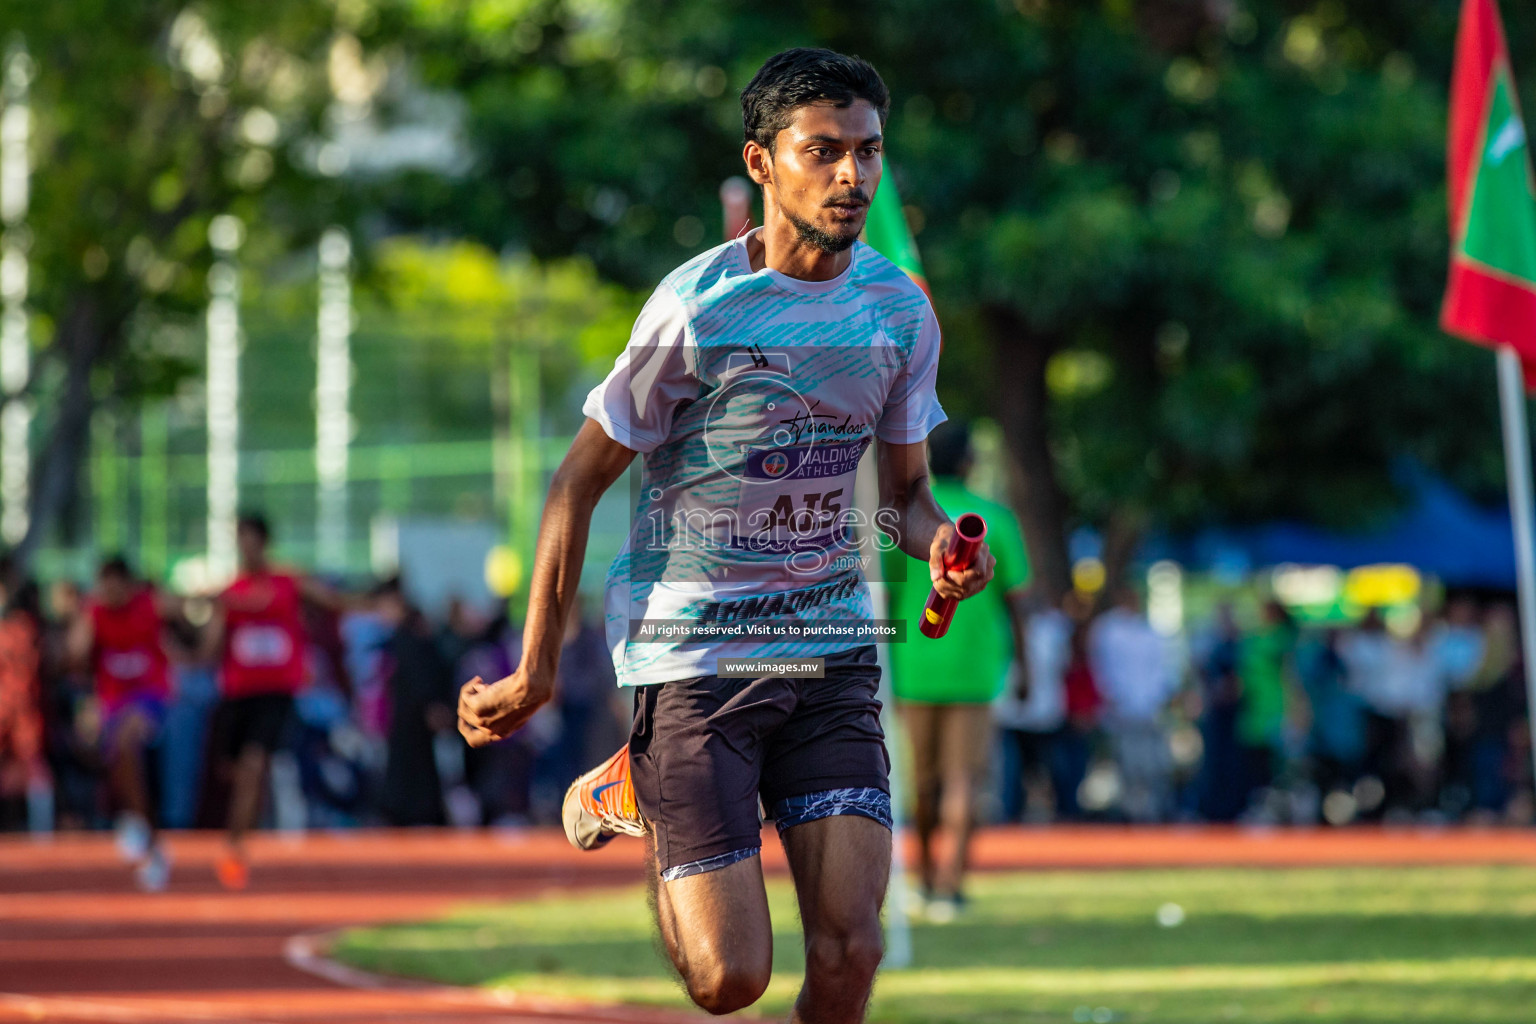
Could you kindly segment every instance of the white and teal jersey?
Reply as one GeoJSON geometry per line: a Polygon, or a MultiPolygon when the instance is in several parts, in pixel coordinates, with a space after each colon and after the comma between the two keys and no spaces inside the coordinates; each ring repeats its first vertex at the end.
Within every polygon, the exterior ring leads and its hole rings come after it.
{"type": "Polygon", "coordinates": [[[860,458],[874,437],[893,443],[921,442],[945,416],[933,391],[941,337],[925,293],[898,268],[862,242],[855,245],[849,267],[834,280],[813,283],[750,267],[745,236],[700,255],[670,274],[649,298],[611,374],[588,395],[583,410],[615,441],[644,454],[632,530],[607,577],[605,607],[608,635],[621,685],[642,685],[715,673],[717,657],[774,658],[831,654],[869,640],[800,640],[784,636],[718,640],[721,624],[764,622],[775,625],[867,621],[873,616],[855,531],[854,483],[860,458]]]}

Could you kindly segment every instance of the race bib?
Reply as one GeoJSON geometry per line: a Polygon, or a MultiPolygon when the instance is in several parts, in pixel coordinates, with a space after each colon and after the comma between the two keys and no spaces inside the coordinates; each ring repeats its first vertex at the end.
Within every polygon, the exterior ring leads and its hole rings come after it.
{"type": "Polygon", "coordinates": [[[125,681],[138,679],[150,672],[151,660],[148,654],[142,650],[127,650],[125,651],[108,651],[103,653],[101,661],[102,668],[106,674],[116,679],[125,681]]]}
{"type": "Polygon", "coordinates": [[[733,546],[767,552],[788,552],[823,548],[848,542],[848,517],[841,514],[852,505],[857,468],[868,441],[856,441],[751,449],[747,452],[739,492],[733,546]]]}
{"type": "Polygon", "coordinates": [[[230,642],[231,655],[236,664],[256,668],[272,668],[289,664],[294,652],[292,642],[287,631],[278,626],[265,624],[243,624],[233,631],[230,642]]]}

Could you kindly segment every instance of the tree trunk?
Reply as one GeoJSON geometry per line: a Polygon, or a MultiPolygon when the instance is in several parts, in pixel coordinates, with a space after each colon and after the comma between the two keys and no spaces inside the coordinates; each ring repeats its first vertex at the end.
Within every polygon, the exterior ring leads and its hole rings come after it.
{"type": "Polygon", "coordinates": [[[1033,578],[1051,602],[1058,602],[1072,586],[1066,539],[1067,503],[1048,444],[1048,396],[1045,367],[1058,346],[1057,339],[1031,331],[1013,310],[998,305],[987,309],[987,323],[997,383],[993,393],[994,414],[1002,429],[1010,460],[1009,487],[1011,503],[1018,513],[1031,559],[1033,578]]]}
{"type": "Polygon", "coordinates": [[[65,360],[65,377],[48,439],[34,467],[29,528],[14,555],[23,569],[54,526],[73,495],[88,448],[89,429],[96,402],[91,387],[92,372],[102,356],[111,348],[111,334],[121,329],[121,323],[104,324],[98,302],[89,296],[74,300],[59,327],[57,346],[65,360]]]}
{"type": "Polygon", "coordinates": [[[1145,525],[1144,518],[1140,513],[1122,508],[1111,512],[1104,533],[1102,559],[1105,569],[1105,586],[1099,597],[1099,607],[1107,608],[1113,604],[1120,587],[1134,585],[1128,577],[1128,571],[1144,533],[1145,525]]]}

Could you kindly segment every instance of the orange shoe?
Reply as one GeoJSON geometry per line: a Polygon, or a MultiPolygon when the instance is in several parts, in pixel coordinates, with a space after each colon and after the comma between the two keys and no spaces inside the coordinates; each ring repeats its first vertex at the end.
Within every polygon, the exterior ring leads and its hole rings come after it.
{"type": "Polygon", "coordinates": [[[218,881],[226,890],[239,891],[246,889],[249,883],[249,866],[241,855],[232,850],[227,850],[220,856],[215,865],[215,871],[218,881]]]}
{"type": "Polygon", "coordinates": [[[631,778],[629,749],[626,745],[601,765],[578,778],[568,789],[562,808],[562,819],[568,840],[578,849],[591,850],[603,846],[619,833],[643,838],[648,830],[638,808],[631,778]]]}

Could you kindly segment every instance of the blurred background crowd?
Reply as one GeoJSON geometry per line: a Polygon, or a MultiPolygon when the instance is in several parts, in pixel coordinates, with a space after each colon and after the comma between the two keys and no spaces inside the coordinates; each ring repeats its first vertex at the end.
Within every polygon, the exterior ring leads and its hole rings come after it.
{"type": "MultiPolygon", "coordinates": [[[[218,671],[205,643],[216,588],[234,576],[237,508],[263,508],[277,527],[277,553],[350,595],[337,607],[307,606],[307,678],[271,760],[267,822],[280,826],[552,822],[566,779],[620,742],[626,717],[589,610],[571,638],[560,702],[515,739],[480,753],[463,750],[447,717],[456,683],[503,674],[517,656],[516,611],[548,479],[581,421],[580,396],[609,369],[655,282],[753,217],[741,174],[739,90],[769,53],[810,42],[869,58],[892,89],[885,172],[945,333],[938,389],[947,412],[976,424],[970,491],[1016,513],[1030,590],[988,643],[1015,665],[991,716],[983,820],[1527,821],[1532,803],[1512,601],[1515,563],[1491,354],[1447,337],[1436,320],[1449,257],[1445,146],[1457,0],[1387,6],[1329,0],[1014,0],[1010,3],[852,0],[845,4],[606,0],[144,0],[12,5],[0,57],[0,537],[9,553],[0,659],[0,797],[6,826],[102,827],[114,813],[91,671],[68,639],[113,552],[162,592],[170,700],[149,755],[160,817],[169,826],[222,823],[218,671]]],[[[598,508],[581,585],[595,596],[634,506],[617,486],[598,508]]],[[[1506,3],[1513,69],[1533,67],[1536,8],[1506,3]]]]}
{"type": "MultiPolygon", "coordinates": [[[[1216,600],[1210,614],[1171,634],[1153,625],[1136,586],[1094,595],[1074,589],[1058,607],[1024,596],[1024,658],[1013,658],[1004,692],[991,704],[990,767],[976,806],[980,822],[1193,821],[1348,825],[1351,821],[1523,823],[1532,819],[1529,740],[1515,616],[1506,598],[1452,594],[1407,629],[1372,609],[1351,620],[1302,625],[1281,602],[1245,585],[1216,600]]],[[[453,703],[462,681],[508,675],[519,656],[519,636],[503,602],[476,605],[451,597],[437,616],[424,615],[398,577],[354,588],[341,611],[305,602],[306,676],[275,748],[261,822],[283,829],[392,825],[515,826],[556,823],[565,786],[625,740],[631,694],[617,689],[600,622],[589,602],[573,616],[565,641],[557,700],[514,737],[479,751],[467,748],[454,730],[453,703]]],[[[101,581],[58,579],[42,584],[8,572],[0,631],[0,824],[9,829],[109,828],[123,806],[113,786],[102,699],[89,656],[70,648],[71,628],[101,596],[101,581]]],[[[228,783],[215,711],[220,698],[218,659],[199,642],[216,597],[170,601],[159,641],[169,661],[167,705],[143,751],[154,815],[165,827],[222,827],[228,783]]]]}
{"type": "MultiPolygon", "coordinates": [[[[504,605],[477,608],[452,599],[439,619],[430,620],[410,602],[397,578],[349,594],[344,612],[304,602],[306,676],[273,753],[262,822],[283,829],[392,825],[517,825],[557,821],[563,789],[598,754],[623,743],[622,704],[599,623],[575,616],[564,647],[559,700],[516,736],[483,751],[467,749],[453,726],[458,685],[476,674],[491,680],[509,674],[519,655],[519,638],[504,605]]],[[[89,657],[70,650],[69,634],[93,597],[79,581],[57,580],[46,586],[11,577],[0,643],[0,828],[65,829],[109,828],[123,808],[114,787],[109,714],[89,657]]],[[[217,708],[220,701],[219,651],[204,655],[201,639],[215,599],[172,600],[160,637],[171,679],[164,710],[143,752],[155,819],[170,828],[224,827],[229,784],[217,708]]]]}

